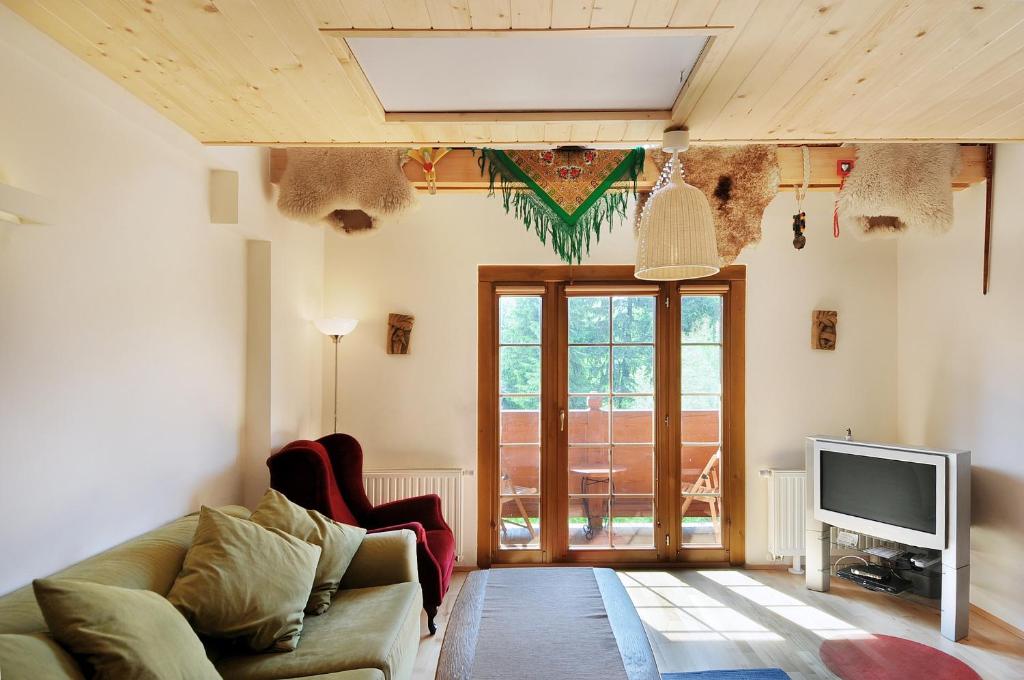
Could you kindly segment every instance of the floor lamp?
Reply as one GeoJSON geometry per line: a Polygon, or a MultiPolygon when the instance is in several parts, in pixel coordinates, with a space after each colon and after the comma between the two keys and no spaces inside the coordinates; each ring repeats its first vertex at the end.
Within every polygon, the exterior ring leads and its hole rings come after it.
{"type": "Polygon", "coordinates": [[[338,353],[340,340],[355,329],[358,323],[357,319],[335,317],[318,320],[314,323],[318,330],[332,339],[334,346],[334,410],[333,429],[334,433],[338,433],[338,353]]]}

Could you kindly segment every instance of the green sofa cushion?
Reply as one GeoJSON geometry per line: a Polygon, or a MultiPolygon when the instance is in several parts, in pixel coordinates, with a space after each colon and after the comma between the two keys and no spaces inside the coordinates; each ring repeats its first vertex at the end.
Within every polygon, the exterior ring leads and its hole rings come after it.
{"type": "MultiPolygon", "coordinates": [[[[162,595],[167,594],[181,569],[184,557],[192,541],[198,519],[198,513],[193,513],[53,574],[56,578],[72,578],[129,588],[150,590],[162,595]]],[[[0,633],[43,633],[47,628],[30,584],[0,598],[0,633]]],[[[220,510],[234,517],[249,517],[249,510],[240,506],[224,506],[220,510]]]]}
{"type": "Polygon", "coordinates": [[[327,610],[342,578],[359,548],[366,533],[365,529],[338,523],[313,510],[306,509],[293,503],[278,491],[269,488],[249,519],[261,526],[278,529],[307,542],[321,547],[322,551],[317,565],[313,588],[305,609],[307,614],[319,615],[327,610]]]}
{"type": "Polygon", "coordinates": [[[86,680],[73,657],[48,635],[41,633],[34,634],[0,634],[0,676],[5,680],[86,680]]]}
{"type": "Polygon", "coordinates": [[[64,647],[85,661],[95,680],[218,680],[219,675],[206,655],[203,645],[182,615],[162,596],[151,591],[130,589],[69,579],[43,579],[33,582],[35,594],[54,638],[64,647]]]}
{"type": "Polygon", "coordinates": [[[410,678],[419,641],[421,626],[422,592],[418,583],[408,582],[390,585],[339,591],[329,610],[320,616],[307,618],[300,645],[294,652],[283,654],[238,655],[222,658],[216,666],[226,680],[275,680],[366,668],[381,670],[386,680],[410,678]]]}
{"type": "Polygon", "coordinates": [[[233,517],[204,506],[201,511],[193,542],[185,558],[181,573],[166,598],[180,610],[199,633],[210,637],[237,640],[253,651],[291,651],[297,646],[303,627],[303,612],[311,591],[321,548],[276,529],[267,529],[253,522],[233,517]]]}

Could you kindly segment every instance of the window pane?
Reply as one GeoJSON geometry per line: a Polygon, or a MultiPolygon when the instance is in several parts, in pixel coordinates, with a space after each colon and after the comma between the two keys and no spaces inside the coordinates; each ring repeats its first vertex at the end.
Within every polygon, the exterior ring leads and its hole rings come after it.
{"type": "Polygon", "coordinates": [[[648,499],[614,496],[612,504],[612,544],[616,547],[641,548],[649,548],[653,546],[654,521],[653,501],[648,499]]]}
{"type": "Polygon", "coordinates": [[[613,350],[614,356],[614,392],[618,394],[627,393],[652,393],[654,389],[654,346],[615,346],[613,350]]]}
{"type": "Polygon", "coordinates": [[[609,343],[609,297],[569,297],[568,302],[568,343],[609,343]]]}
{"type": "Polygon", "coordinates": [[[535,497],[522,497],[512,496],[502,498],[500,510],[500,531],[501,547],[506,549],[527,548],[537,549],[540,543],[539,499],[535,497]]]}
{"type": "Polygon", "coordinates": [[[710,497],[684,496],[681,500],[682,531],[683,545],[700,545],[704,546],[721,545],[721,507],[719,498],[710,497]]]}
{"type": "Polygon", "coordinates": [[[720,393],[721,387],[721,346],[692,345],[682,345],[681,354],[682,391],[687,393],[698,392],[720,393]]]}
{"type": "Polygon", "coordinates": [[[569,360],[568,375],[570,393],[609,393],[609,347],[597,346],[570,346],[568,356],[569,360]]]}
{"type": "Polygon", "coordinates": [[[612,414],[612,441],[618,443],[644,443],[653,442],[653,413],[654,397],[614,397],[613,402],[614,408],[612,414]]]}
{"type": "Polygon", "coordinates": [[[681,468],[682,492],[710,493],[720,491],[720,481],[721,477],[719,452],[720,448],[718,445],[705,446],[692,446],[682,445],[681,450],[681,468]]]}
{"type": "Polygon", "coordinates": [[[652,446],[615,446],[612,451],[612,466],[613,494],[653,494],[654,462],[654,451],[652,446]]]}
{"type": "Polygon", "coordinates": [[[568,417],[569,434],[568,443],[609,443],[609,398],[592,396],[590,397],[570,398],[570,409],[568,417]],[[574,409],[574,404],[583,407],[574,409]]]}
{"type": "Polygon", "coordinates": [[[540,443],[540,397],[506,397],[501,399],[500,424],[500,443],[540,443]]]}
{"type": "Polygon", "coordinates": [[[617,343],[635,343],[654,342],[655,314],[655,298],[647,296],[612,297],[613,333],[613,341],[617,343]]]}
{"type": "Polygon", "coordinates": [[[681,417],[681,441],[686,442],[721,442],[721,420],[720,397],[692,397],[684,396],[681,417]]]}
{"type": "Polygon", "coordinates": [[[500,446],[499,472],[500,490],[502,496],[521,495],[535,495],[539,493],[540,479],[540,446],[500,446]]]}
{"type": "Polygon", "coordinates": [[[569,505],[569,543],[571,548],[609,548],[609,537],[606,530],[609,518],[609,502],[607,498],[570,498],[569,505]]]}
{"type": "Polygon", "coordinates": [[[501,296],[499,300],[499,344],[539,344],[541,340],[541,297],[501,296]]]}
{"type": "Polygon", "coordinates": [[[570,447],[568,457],[569,472],[568,489],[569,494],[607,494],[609,490],[610,473],[609,468],[610,453],[608,447],[570,447]]]}
{"type": "Polygon", "coordinates": [[[500,379],[500,392],[504,394],[535,394],[540,392],[541,347],[525,346],[502,346],[499,351],[500,379]]]}
{"type": "Polygon", "coordinates": [[[683,295],[682,300],[682,342],[721,342],[722,313],[722,297],[717,295],[711,296],[695,296],[683,295]]]}

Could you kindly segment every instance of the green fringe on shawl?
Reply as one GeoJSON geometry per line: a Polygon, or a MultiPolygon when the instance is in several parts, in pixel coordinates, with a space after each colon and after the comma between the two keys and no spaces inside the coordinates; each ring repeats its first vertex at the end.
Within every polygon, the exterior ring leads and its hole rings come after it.
{"type": "Polygon", "coordinates": [[[639,147],[630,151],[626,157],[576,213],[568,215],[533,183],[502,151],[482,148],[478,161],[482,175],[487,172],[489,183],[489,195],[494,195],[497,178],[505,211],[510,212],[537,235],[542,244],[547,244],[549,238],[553,249],[567,264],[579,264],[585,254],[589,254],[591,242],[599,242],[603,225],[607,222],[610,233],[617,218],[625,220],[629,196],[636,197],[638,178],[644,167],[644,149],[639,147]],[[629,182],[627,187],[613,188],[614,183],[629,182]]]}

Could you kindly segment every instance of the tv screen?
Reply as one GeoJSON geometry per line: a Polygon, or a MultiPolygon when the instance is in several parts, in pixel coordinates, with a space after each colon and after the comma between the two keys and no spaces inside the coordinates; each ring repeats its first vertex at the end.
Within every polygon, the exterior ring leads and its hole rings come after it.
{"type": "Polygon", "coordinates": [[[820,454],[820,489],[822,509],[927,533],[936,533],[936,468],[931,465],[822,450],[820,454]]]}

